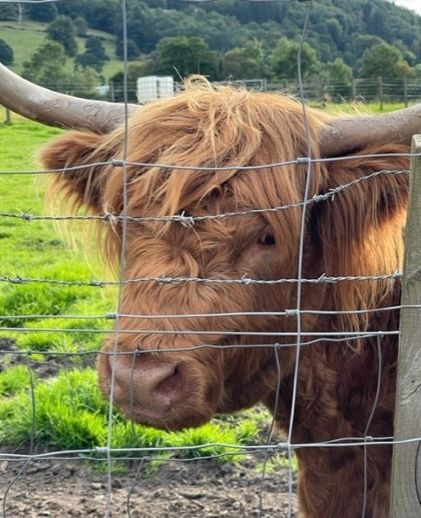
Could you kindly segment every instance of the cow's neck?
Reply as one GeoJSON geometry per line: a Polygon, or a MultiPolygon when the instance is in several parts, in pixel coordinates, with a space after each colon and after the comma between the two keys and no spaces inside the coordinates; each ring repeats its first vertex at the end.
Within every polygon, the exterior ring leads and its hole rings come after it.
{"type": "MultiPolygon", "coordinates": [[[[384,334],[381,338],[372,337],[359,343],[323,342],[301,347],[292,437],[291,444],[305,444],[339,440],[344,438],[389,437],[393,435],[393,418],[395,395],[397,344],[397,336],[384,334]],[[379,367],[378,347],[381,351],[381,380],[379,394],[377,390],[379,367]],[[372,409],[377,400],[376,408],[372,416],[372,409]]],[[[364,460],[364,447],[305,447],[295,449],[300,467],[299,491],[305,518],[332,517],[352,518],[361,514],[363,498],[364,460]],[[355,508],[341,509],[342,502],[355,502],[355,508]],[[315,483],[322,474],[324,479],[315,483]],[[327,487],[328,480],[331,487],[327,487]]],[[[281,385],[278,397],[278,409],[274,409],[275,391],[264,401],[275,415],[278,426],[285,433],[289,432],[294,378],[294,368],[281,385]]],[[[389,447],[372,446],[367,448],[368,476],[368,488],[373,473],[390,473],[391,451],[389,447]]],[[[387,516],[388,474],[380,480],[380,485],[369,492],[367,516],[376,517],[387,516]]],[[[371,313],[368,330],[390,331],[398,329],[399,311],[371,313]]],[[[381,303],[384,307],[399,305],[400,287],[396,284],[396,289],[381,303]]],[[[337,323],[331,316],[320,323],[324,330],[337,330],[337,323]]]]}

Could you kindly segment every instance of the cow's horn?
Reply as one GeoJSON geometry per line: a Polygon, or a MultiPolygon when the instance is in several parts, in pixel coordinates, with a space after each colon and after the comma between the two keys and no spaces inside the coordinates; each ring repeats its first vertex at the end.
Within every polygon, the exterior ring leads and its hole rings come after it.
{"type": "Polygon", "coordinates": [[[322,131],[320,138],[320,147],[322,156],[327,157],[340,156],[344,154],[360,150],[369,145],[379,143],[393,143],[410,144],[412,135],[421,132],[421,103],[414,106],[383,115],[359,116],[333,119],[322,131]]]}
{"type": "MultiPolygon", "coordinates": [[[[107,132],[113,129],[125,119],[125,105],[121,103],[114,103],[84,99],[58,93],[34,84],[13,73],[0,63],[0,104],[26,117],[52,126],[68,128],[90,129],[97,132],[107,132]]],[[[412,135],[421,132],[421,104],[381,116],[359,116],[333,119],[322,131],[320,138],[320,147],[322,156],[329,157],[338,156],[362,149],[368,145],[381,142],[410,143],[412,135]]],[[[137,109],[138,105],[128,104],[127,109],[129,116],[137,109]]]]}
{"type": "MultiPolygon", "coordinates": [[[[113,129],[125,119],[125,104],[83,99],[55,92],[27,81],[9,70],[4,65],[0,64],[0,104],[11,110],[32,120],[38,121],[52,126],[73,129],[88,129],[98,132],[107,132],[113,129]]],[[[127,107],[129,115],[139,107],[130,103],[127,107]]]]}

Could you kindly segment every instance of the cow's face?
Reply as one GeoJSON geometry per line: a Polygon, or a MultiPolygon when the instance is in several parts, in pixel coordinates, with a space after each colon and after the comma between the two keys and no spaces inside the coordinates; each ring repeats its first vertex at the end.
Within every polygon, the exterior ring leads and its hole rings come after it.
{"type": "MultiPolygon", "coordinates": [[[[121,309],[123,315],[118,322],[120,332],[111,335],[103,348],[103,354],[117,351],[118,355],[101,355],[99,365],[102,391],[108,396],[114,371],[114,401],[131,419],[168,428],[195,425],[207,420],[217,411],[227,411],[254,404],[275,386],[276,363],[272,348],[248,348],[276,342],[278,337],[257,334],[287,329],[284,319],[244,315],[240,313],[275,312],[292,304],[295,286],[259,285],[246,280],[274,280],[283,276],[295,277],[297,262],[291,243],[293,237],[280,235],[273,223],[260,215],[245,215],[204,221],[163,223],[129,222],[126,229],[126,248],[123,279],[144,279],[124,285],[121,309]],[[219,280],[229,282],[173,281],[178,278],[219,280]],[[158,318],[138,318],[142,315],[162,316],[158,318]],[[186,315],[179,318],[171,315],[186,315]]],[[[253,207],[253,192],[249,185],[251,172],[234,179],[219,189],[213,189],[199,205],[183,207],[180,212],[194,217],[238,211],[247,211],[253,207]],[[243,203],[235,204],[237,190],[242,193],[243,203]]],[[[156,215],[154,206],[129,211],[138,217],[156,215]]],[[[289,323],[294,330],[294,318],[289,323]]]]}
{"type": "MultiPolygon", "coordinates": [[[[61,176],[57,181],[58,188],[72,195],[77,204],[85,204],[96,212],[130,216],[138,219],[110,224],[107,251],[117,263],[122,255],[123,291],[117,329],[106,341],[99,362],[100,385],[107,398],[112,388],[114,402],[133,420],[171,429],[201,424],[217,412],[230,411],[252,405],[275,389],[278,372],[272,344],[284,340],[274,333],[295,330],[296,319],[247,313],[278,312],[295,306],[296,284],[254,283],[247,279],[269,281],[281,278],[295,278],[297,273],[301,207],[272,212],[248,213],[253,210],[299,203],[303,198],[306,165],[234,171],[206,172],[140,165],[134,163],[187,164],[229,166],[241,164],[253,167],[305,155],[307,150],[299,107],[274,96],[275,108],[264,99],[247,107],[245,92],[234,92],[231,99],[216,92],[197,92],[197,99],[178,99],[142,109],[139,119],[132,119],[127,145],[129,166],[124,170],[120,167],[92,167],[87,164],[122,157],[123,130],[104,136],[80,133],[60,138],[44,152],[43,161],[52,169],[66,165],[86,164],[86,169],[61,176]],[[234,212],[247,214],[207,219],[203,217],[234,212]],[[141,219],[180,216],[178,221],[160,221],[141,219]],[[201,279],[180,282],[177,278],[201,279]]],[[[293,348],[284,350],[280,371],[286,372],[292,367],[293,348]]],[[[322,187],[313,179],[310,194],[318,192],[322,187]]],[[[318,170],[314,177],[319,181],[322,176],[318,170]]]]}

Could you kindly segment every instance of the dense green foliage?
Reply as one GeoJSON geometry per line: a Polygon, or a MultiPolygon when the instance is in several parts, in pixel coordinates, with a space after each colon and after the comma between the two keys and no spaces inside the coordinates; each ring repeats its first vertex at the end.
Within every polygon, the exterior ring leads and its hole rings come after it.
{"type": "Polygon", "coordinates": [[[211,76],[217,75],[218,71],[218,54],[214,51],[210,51],[208,46],[203,38],[197,37],[178,36],[173,38],[164,38],[160,40],[157,46],[157,62],[156,71],[161,74],[178,75],[182,77],[192,74],[198,73],[211,76]]]}
{"type": "MultiPolygon", "coordinates": [[[[128,2],[127,25],[128,44],[127,51],[129,59],[145,60],[153,63],[152,72],[180,74],[201,71],[213,79],[265,77],[271,79],[295,79],[297,43],[301,35],[308,2],[247,2],[239,0],[218,0],[200,3],[181,0],[132,0],[128,2]],[[181,57],[179,53],[187,53],[186,42],[189,56],[181,57]]],[[[341,78],[349,76],[349,68],[343,66],[351,67],[354,77],[379,75],[401,79],[415,75],[415,66],[421,64],[421,17],[388,1],[382,0],[317,0],[311,11],[303,56],[304,76],[317,74],[329,79],[338,70],[341,78]],[[379,45],[380,58],[376,67],[374,53],[371,58],[366,52],[379,45]],[[393,62],[386,61],[392,56],[393,62]]],[[[116,54],[121,60],[124,54],[121,4],[120,0],[69,0],[52,4],[26,5],[22,8],[24,18],[51,23],[47,30],[49,36],[62,44],[69,56],[76,55],[75,36],[91,36],[88,31],[99,30],[112,34],[115,39],[116,54]]],[[[86,66],[93,66],[100,72],[105,60],[99,59],[94,65],[92,52],[85,52],[75,62],[86,66]]],[[[0,5],[0,21],[18,16],[18,8],[0,5]]]]}
{"type": "Polygon", "coordinates": [[[91,36],[86,39],[85,48],[85,52],[77,56],[75,62],[77,65],[83,68],[94,68],[97,72],[101,71],[106,61],[110,60],[109,59],[101,39],[96,36],[91,36]]]}
{"type": "Polygon", "coordinates": [[[67,55],[72,57],[76,55],[77,51],[77,44],[76,39],[77,31],[75,26],[71,18],[64,16],[57,16],[49,25],[46,31],[49,38],[60,43],[65,50],[67,55]]]}
{"type": "Polygon", "coordinates": [[[7,42],[2,39],[0,39],[0,62],[6,65],[10,65],[13,64],[14,59],[14,55],[13,50],[7,43],[7,42]]]}

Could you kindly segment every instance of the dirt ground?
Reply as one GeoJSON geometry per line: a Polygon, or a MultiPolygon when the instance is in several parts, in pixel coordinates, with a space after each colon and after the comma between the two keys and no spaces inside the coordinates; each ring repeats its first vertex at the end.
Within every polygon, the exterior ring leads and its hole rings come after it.
{"type": "MultiPolygon", "coordinates": [[[[230,517],[273,517],[282,518],[288,516],[288,493],[287,470],[280,465],[268,470],[262,483],[262,457],[256,454],[248,456],[242,463],[222,462],[218,460],[191,459],[187,462],[168,461],[153,468],[146,462],[139,471],[139,461],[128,461],[125,475],[112,475],[111,505],[109,501],[107,472],[101,471],[90,462],[79,460],[37,460],[25,465],[20,461],[0,460],[0,518],[39,518],[43,517],[60,518],[75,517],[139,518],[230,517]]],[[[72,366],[71,359],[51,357],[47,362],[33,362],[31,366],[37,376],[44,378],[56,375],[67,363],[72,366]]],[[[1,338],[0,350],[11,352],[17,350],[13,340],[1,338]]],[[[24,361],[24,357],[11,355],[10,364],[17,365],[24,361]]],[[[292,498],[293,517],[297,517],[295,494],[292,498]]],[[[0,445],[0,452],[11,453],[0,445]]],[[[89,357],[85,360],[89,366],[93,360],[89,357]]]]}
{"type": "MultiPolygon", "coordinates": [[[[39,517],[102,517],[106,516],[138,518],[207,517],[286,517],[288,513],[288,491],[286,470],[281,469],[275,473],[268,473],[262,485],[261,472],[256,467],[256,460],[250,458],[240,464],[221,463],[215,460],[196,460],[186,463],[170,461],[158,468],[155,473],[145,471],[136,479],[137,466],[133,466],[130,474],[112,477],[112,495],[111,512],[107,516],[108,498],[106,473],[96,474],[91,466],[73,461],[37,461],[30,464],[20,478],[16,480],[10,488],[5,499],[5,492],[22,467],[22,462],[0,461],[0,506],[2,518],[39,517]],[[260,515],[259,491],[263,486],[262,503],[263,511],[260,515]]],[[[295,511],[297,502],[293,497],[293,506],[295,511]]]]}

